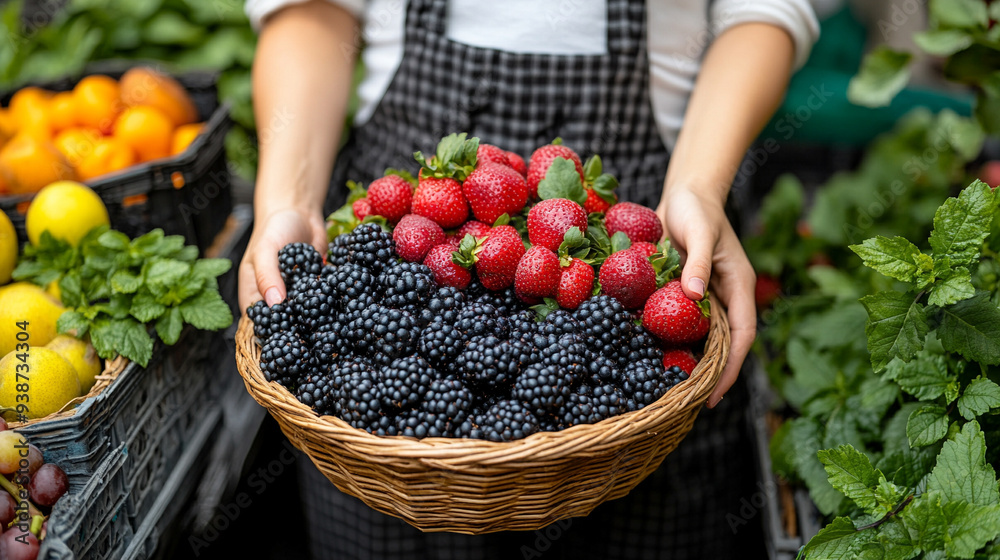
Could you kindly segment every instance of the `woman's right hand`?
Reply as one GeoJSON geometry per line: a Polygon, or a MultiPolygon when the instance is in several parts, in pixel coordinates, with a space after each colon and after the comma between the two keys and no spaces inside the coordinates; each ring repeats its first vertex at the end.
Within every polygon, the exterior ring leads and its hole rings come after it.
{"type": "Polygon", "coordinates": [[[250,305],[262,299],[270,306],[283,300],[287,292],[278,269],[278,251],[286,245],[295,242],[304,242],[313,245],[321,254],[325,254],[327,249],[327,235],[322,215],[314,209],[286,208],[269,214],[255,222],[253,232],[239,269],[239,301],[241,310],[245,311],[250,305]]]}

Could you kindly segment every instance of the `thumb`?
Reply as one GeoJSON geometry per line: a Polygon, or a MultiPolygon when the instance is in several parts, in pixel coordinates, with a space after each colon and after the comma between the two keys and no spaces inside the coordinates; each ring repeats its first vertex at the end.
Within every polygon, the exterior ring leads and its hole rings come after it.
{"type": "Polygon", "coordinates": [[[681,286],[688,297],[695,300],[699,300],[703,298],[710,280],[713,257],[714,240],[703,236],[697,236],[687,242],[687,258],[681,276],[681,286]]]}
{"type": "Polygon", "coordinates": [[[282,301],[286,294],[286,288],[282,279],[278,265],[278,247],[269,242],[262,242],[255,248],[254,261],[254,275],[259,293],[263,295],[266,305],[271,306],[282,301]]]}

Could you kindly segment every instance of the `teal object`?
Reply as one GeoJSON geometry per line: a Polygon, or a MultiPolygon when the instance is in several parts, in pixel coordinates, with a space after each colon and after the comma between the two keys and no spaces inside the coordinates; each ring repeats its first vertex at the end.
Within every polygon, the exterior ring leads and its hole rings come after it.
{"type": "Polygon", "coordinates": [[[973,99],[972,94],[961,94],[909,87],[900,92],[888,106],[874,109],[853,104],[847,98],[848,83],[860,67],[867,35],[864,26],[855,19],[847,7],[821,22],[821,36],[813,49],[807,62],[791,79],[785,99],[761,135],[761,139],[773,139],[780,142],[845,146],[865,146],[876,136],[891,129],[901,117],[914,108],[923,107],[935,113],[947,108],[963,116],[971,116],[973,99]]]}

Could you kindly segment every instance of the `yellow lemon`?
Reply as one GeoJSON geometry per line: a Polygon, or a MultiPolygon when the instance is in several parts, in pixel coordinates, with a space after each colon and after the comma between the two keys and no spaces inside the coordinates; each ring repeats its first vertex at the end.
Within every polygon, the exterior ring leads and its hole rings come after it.
{"type": "Polygon", "coordinates": [[[11,221],[5,213],[0,210],[0,286],[8,283],[11,279],[11,274],[16,265],[18,254],[18,243],[15,229],[11,221]]]}
{"type": "Polygon", "coordinates": [[[85,185],[72,181],[57,181],[43,188],[34,198],[29,207],[26,216],[26,230],[30,243],[38,245],[42,232],[47,230],[56,238],[63,239],[75,247],[80,241],[89,231],[98,226],[110,224],[106,207],[97,194],[85,185]]]}
{"type": "Polygon", "coordinates": [[[69,401],[79,396],[81,390],[79,378],[72,364],[54,350],[39,346],[32,346],[28,352],[10,352],[0,362],[0,407],[17,408],[18,403],[27,406],[23,413],[29,419],[42,418],[59,410],[69,401]]]}
{"type": "Polygon", "coordinates": [[[101,360],[92,345],[87,342],[68,335],[57,335],[46,347],[57,352],[73,365],[79,379],[81,394],[86,394],[92,388],[96,381],[95,377],[102,372],[101,360]]]}
{"type": "Polygon", "coordinates": [[[31,347],[45,346],[56,336],[56,322],[65,309],[60,302],[36,285],[26,282],[18,282],[0,288],[0,355],[5,355],[16,349],[17,343],[23,343],[31,347]]]}

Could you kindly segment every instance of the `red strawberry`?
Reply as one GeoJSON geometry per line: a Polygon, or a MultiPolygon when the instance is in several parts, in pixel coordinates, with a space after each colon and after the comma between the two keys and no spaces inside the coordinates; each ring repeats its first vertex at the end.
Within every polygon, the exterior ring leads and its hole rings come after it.
{"type": "Polygon", "coordinates": [[[361,198],[352,202],[352,209],[355,216],[358,220],[363,220],[367,216],[372,214],[372,208],[367,198],[361,198]]]}
{"type": "Polygon", "coordinates": [[[595,274],[593,267],[581,260],[573,258],[568,266],[562,268],[557,293],[557,303],[561,308],[570,309],[576,309],[580,304],[591,296],[595,274]]]}
{"type": "Polygon", "coordinates": [[[583,234],[587,230],[587,214],[579,204],[568,199],[556,198],[541,201],[530,209],[527,219],[527,226],[530,242],[534,245],[538,245],[546,248],[557,252],[566,232],[573,226],[578,227],[583,234]]]}
{"type": "Polygon", "coordinates": [[[780,280],[768,274],[762,273],[758,273],[755,288],[755,298],[756,306],[761,310],[767,307],[781,296],[781,285],[780,280]]]}
{"type": "Polygon", "coordinates": [[[509,166],[488,162],[478,165],[463,183],[463,192],[476,219],[492,225],[504,212],[512,216],[520,212],[525,205],[528,197],[525,179],[509,166]]]}
{"type": "Polygon", "coordinates": [[[441,286],[450,286],[465,290],[471,281],[471,271],[453,262],[452,258],[455,247],[447,243],[434,246],[428,252],[422,264],[429,267],[433,273],[436,282],[441,286]]]}
{"type": "Polygon", "coordinates": [[[489,162],[496,163],[511,167],[508,157],[506,152],[498,147],[488,144],[480,143],[477,150],[477,166],[483,163],[489,162]]]}
{"type": "Polygon", "coordinates": [[[462,224],[457,231],[455,236],[459,238],[459,242],[467,234],[471,234],[476,238],[486,237],[490,232],[492,228],[490,225],[475,220],[471,220],[463,224],[462,224]]]}
{"type": "Polygon", "coordinates": [[[393,237],[398,255],[405,260],[411,262],[421,262],[431,248],[445,242],[445,235],[443,229],[436,223],[422,216],[414,214],[406,214],[393,229],[393,237]]]}
{"type": "Polygon", "coordinates": [[[462,192],[461,184],[456,179],[446,178],[421,177],[412,199],[412,213],[426,217],[436,222],[444,229],[454,228],[462,224],[468,218],[468,206],[462,192]]]}
{"type": "Polygon", "coordinates": [[[413,188],[409,182],[397,175],[387,175],[372,182],[368,190],[368,200],[374,214],[382,216],[392,223],[398,222],[402,217],[410,212],[413,188]]]}
{"type": "MultiPolygon", "coordinates": [[[[584,208],[587,213],[602,212],[606,212],[612,205],[605,201],[594,189],[588,188],[586,189],[587,199],[584,205],[584,208]]],[[[617,195],[614,195],[615,202],[617,202],[617,195]]]]}
{"type": "Polygon", "coordinates": [[[516,171],[523,176],[526,176],[527,172],[527,167],[522,157],[514,152],[510,151],[506,152],[507,158],[511,167],[516,171]]]}
{"type": "Polygon", "coordinates": [[[508,224],[492,228],[489,235],[478,250],[476,256],[476,271],[483,286],[490,290],[497,291],[510,286],[514,283],[518,263],[526,251],[520,236],[516,229],[508,224]]]}
{"type": "Polygon", "coordinates": [[[632,244],[629,249],[638,252],[648,259],[648,258],[659,251],[656,244],[650,242],[640,241],[632,244]]]}
{"type": "Polygon", "coordinates": [[[664,351],[663,360],[663,365],[665,369],[675,366],[679,367],[683,371],[690,375],[693,372],[699,361],[695,357],[690,350],[684,349],[672,349],[664,351]]]}
{"type": "Polygon", "coordinates": [[[656,243],[663,237],[663,228],[660,219],[652,209],[630,202],[623,202],[610,206],[605,215],[605,225],[609,236],[613,236],[617,231],[623,231],[633,243],[644,241],[656,243]]]}
{"type": "Polygon", "coordinates": [[[553,160],[560,157],[573,161],[581,177],[581,183],[584,177],[583,166],[579,156],[571,149],[560,144],[549,144],[536,149],[531,156],[528,166],[527,175],[527,181],[529,193],[529,198],[534,199],[537,195],[538,184],[544,177],[553,160]]]}
{"type": "Polygon", "coordinates": [[[521,257],[517,266],[515,276],[515,293],[523,299],[551,297],[555,294],[559,285],[561,271],[559,257],[552,251],[542,246],[534,246],[521,257]]]}
{"type": "Polygon", "coordinates": [[[650,296],[645,305],[643,320],[643,324],[647,329],[666,343],[672,345],[692,345],[705,337],[709,328],[708,300],[696,301],[689,298],[684,294],[679,278],[669,282],[650,296]]]}
{"type": "Polygon", "coordinates": [[[656,273],[651,263],[638,252],[629,250],[623,250],[610,255],[600,267],[600,280],[602,292],[617,299],[628,309],[635,309],[643,306],[647,299],[656,289],[656,273]]]}

